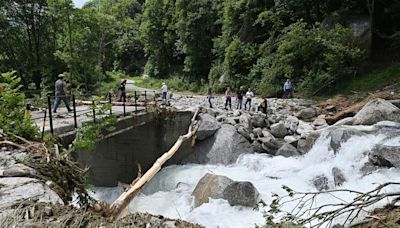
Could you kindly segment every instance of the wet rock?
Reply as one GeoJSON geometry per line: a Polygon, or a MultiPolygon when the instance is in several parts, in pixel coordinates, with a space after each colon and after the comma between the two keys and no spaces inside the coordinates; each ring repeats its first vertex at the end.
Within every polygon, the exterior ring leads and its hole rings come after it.
{"type": "Polygon", "coordinates": [[[360,136],[364,134],[366,134],[362,132],[351,128],[341,127],[333,127],[329,129],[329,133],[327,135],[328,138],[330,138],[330,144],[329,144],[331,148],[334,152],[336,154],[340,149],[342,144],[344,143],[352,137],[355,136],[360,136]]]}
{"type": "Polygon", "coordinates": [[[251,116],[249,114],[245,113],[243,114],[239,117],[239,124],[243,126],[248,132],[251,132],[252,131],[251,116]]]}
{"type": "Polygon", "coordinates": [[[271,125],[271,134],[275,136],[275,137],[282,138],[288,134],[288,132],[285,126],[282,122],[281,122],[271,125]]]}
{"type": "Polygon", "coordinates": [[[237,132],[235,127],[231,125],[226,124],[222,124],[220,129],[211,137],[197,143],[195,147],[189,149],[191,150],[190,155],[183,160],[184,163],[209,164],[223,164],[225,165],[234,163],[241,154],[253,153],[251,146],[248,140],[241,135],[237,132]]]}
{"type": "Polygon", "coordinates": [[[360,170],[360,172],[361,172],[363,176],[369,175],[369,174],[373,173],[379,169],[379,168],[380,167],[376,166],[370,162],[366,162],[360,170]]]}
{"type": "Polygon", "coordinates": [[[335,167],[333,168],[332,169],[332,174],[334,178],[334,182],[335,186],[341,186],[345,181],[346,183],[346,179],[343,173],[339,168],[335,167]]]}
{"type": "Polygon", "coordinates": [[[218,199],[222,199],[224,198],[224,194],[223,194],[226,187],[232,183],[233,183],[233,180],[225,176],[218,175],[207,173],[206,175],[202,177],[196,186],[193,192],[192,191],[192,196],[194,196],[194,207],[197,207],[205,203],[209,203],[209,198],[218,199]]]}
{"type": "Polygon", "coordinates": [[[400,109],[391,103],[385,100],[378,98],[367,103],[354,117],[355,121],[354,120],[354,125],[372,125],[378,122],[383,121],[389,121],[400,122],[400,109]]]}
{"type": "Polygon", "coordinates": [[[395,146],[378,145],[372,149],[372,151],[368,156],[369,160],[373,165],[381,167],[386,167],[390,168],[391,167],[400,168],[400,147],[396,146],[395,146]]]}
{"type": "Polygon", "coordinates": [[[237,206],[256,207],[261,198],[258,191],[251,182],[234,182],[230,184],[229,184],[223,192],[224,199],[228,201],[231,206],[237,206]]]}
{"type": "Polygon", "coordinates": [[[262,129],[260,128],[254,128],[253,130],[253,134],[257,137],[262,137],[263,135],[262,129]]]}
{"type": "Polygon", "coordinates": [[[22,164],[16,164],[8,168],[3,171],[3,176],[8,177],[12,177],[35,176],[37,173],[37,171],[32,168],[22,164]]]}
{"type": "Polygon", "coordinates": [[[203,140],[207,138],[212,136],[220,127],[220,123],[212,116],[209,114],[201,114],[199,115],[200,125],[196,133],[197,139],[199,140],[203,140]]]}
{"type": "Polygon", "coordinates": [[[263,148],[261,143],[260,143],[256,140],[254,140],[251,146],[252,146],[253,151],[256,153],[264,153],[265,151],[263,148]]]}
{"type": "Polygon", "coordinates": [[[349,125],[353,125],[354,121],[355,121],[354,117],[349,117],[345,118],[336,122],[336,123],[332,125],[334,126],[338,126],[349,125]]]}
{"type": "Polygon", "coordinates": [[[311,150],[311,149],[314,145],[317,140],[320,136],[320,133],[315,131],[307,135],[306,139],[299,139],[297,144],[297,148],[298,150],[301,154],[305,154],[311,150]]]}
{"type": "Polygon", "coordinates": [[[252,116],[251,121],[253,127],[257,127],[262,128],[267,126],[266,115],[262,113],[257,113],[252,116]]]}
{"type": "Polygon", "coordinates": [[[237,124],[238,120],[238,118],[236,117],[229,117],[225,119],[224,119],[223,123],[233,125],[233,126],[237,124]]]}
{"type": "Polygon", "coordinates": [[[290,144],[290,143],[286,143],[276,152],[276,156],[290,157],[295,156],[299,156],[300,154],[297,149],[297,148],[290,144]]]}
{"type": "Polygon", "coordinates": [[[328,183],[328,178],[326,176],[322,175],[321,176],[317,176],[313,181],[313,185],[315,186],[318,191],[328,190],[329,189],[328,185],[329,181],[328,183]]]}
{"type": "Polygon", "coordinates": [[[263,131],[263,137],[259,138],[258,140],[262,143],[262,147],[268,154],[275,155],[277,151],[280,147],[280,145],[276,139],[272,134],[267,131],[263,131]]]}
{"type": "Polygon", "coordinates": [[[315,108],[309,107],[311,108],[306,108],[300,111],[297,115],[298,118],[302,120],[310,120],[315,117],[317,116],[317,112],[315,108]]]}

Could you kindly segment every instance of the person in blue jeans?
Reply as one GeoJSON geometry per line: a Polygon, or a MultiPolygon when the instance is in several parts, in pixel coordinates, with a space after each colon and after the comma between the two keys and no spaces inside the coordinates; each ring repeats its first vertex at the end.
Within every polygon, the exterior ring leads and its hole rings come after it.
{"type": "Polygon", "coordinates": [[[68,110],[68,112],[72,112],[72,110],[69,106],[69,104],[67,94],[67,85],[64,80],[64,76],[63,74],[59,74],[58,76],[58,80],[55,83],[55,98],[53,110],[53,113],[57,113],[57,109],[61,101],[62,100],[68,110]]]}
{"type": "Polygon", "coordinates": [[[207,94],[207,98],[209,103],[209,107],[212,108],[213,108],[211,100],[213,97],[212,96],[212,92],[211,87],[208,87],[207,94]]]}
{"type": "Polygon", "coordinates": [[[292,85],[289,79],[288,78],[283,87],[284,93],[285,91],[284,98],[289,98],[292,88],[292,85]]]}

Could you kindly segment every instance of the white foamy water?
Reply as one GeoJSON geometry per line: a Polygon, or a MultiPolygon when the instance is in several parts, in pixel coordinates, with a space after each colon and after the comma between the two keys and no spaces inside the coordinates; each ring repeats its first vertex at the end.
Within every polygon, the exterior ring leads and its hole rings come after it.
{"type": "MultiPolygon", "coordinates": [[[[400,182],[400,170],[395,168],[387,169],[382,169],[366,176],[361,175],[360,169],[368,159],[367,154],[375,145],[380,144],[392,146],[400,146],[400,135],[388,137],[382,134],[377,135],[353,136],[347,142],[343,143],[337,154],[330,150],[328,145],[329,141],[323,133],[309,153],[301,157],[291,158],[285,158],[280,156],[272,157],[264,154],[242,155],[235,164],[227,166],[221,165],[176,165],[163,168],[145,187],[140,194],[130,205],[130,212],[148,212],[152,214],[159,214],[172,218],[177,218],[209,227],[253,227],[257,224],[265,224],[265,220],[260,211],[249,208],[236,206],[232,207],[225,200],[210,199],[210,202],[193,209],[193,198],[191,194],[201,177],[208,172],[226,176],[236,181],[249,181],[253,183],[260,193],[263,201],[270,204],[272,192],[281,195],[287,195],[281,187],[285,185],[299,192],[317,191],[311,181],[317,176],[324,175],[329,178],[330,189],[350,189],[365,192],[373,189],[379,184],[391,181],[400,182]],[[340,168],[347,180],[341,187],[335,187],[331,170],[335,167],[340,168]]],[[[122,190],[118,188],[97,188],[95,196],[110,203],[118,197],[122,190]]],[[[355,196],[345,193],[335,194],[336,198],[328,194],[317,197],[316,205],[341,202],[337,199],[351,201],[355,196]]],[[[287,205],[282,209],[290,211],[294,205],[287,205]]],[[[351,127],[367,130],[373,127],[351,127]]],[[[388,187],[385,191],[399,190],[388,187]]],[[[382,206],[386,201],[376,206],[382,206]]]]}

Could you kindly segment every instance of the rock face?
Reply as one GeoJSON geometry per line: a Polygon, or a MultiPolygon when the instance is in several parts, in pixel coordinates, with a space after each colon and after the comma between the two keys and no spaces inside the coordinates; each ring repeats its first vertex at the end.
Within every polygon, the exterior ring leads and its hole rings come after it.
{"type": "Polygon", "coordinates": [[[4,178],[0,178],[0,184],[1,188],[0,195],[0,217],[4,216],[12,212],[12,207],[16,206],[25,201],[29,199],[36,199],[40,202],[56,203],[63,204],[63,202],[59,196],[45,184],[37,179],[22,177],[6,177],[4,178]]]}
{"type": "Polygon", "coordinates": [[[280,122],[272,125],[270,126],[272,135],[274,135],[276,137],[281,138],[285,137],[288,133],[288,132],[284,124],[285,123],[280,122]]]}
{"type": "Polygon", "coordinates": [[[223,193],[226,187],[234,181],[229,178],[224,176],[223,176],[207,173],[206,175],[202,177],[196,186],[193,192],[192,193],[192,197],[193,195],[195,199],[194,202],[194,206],[197,207],[203,204],[203,203],[207,203],[209,202],[209,198],[220,199],[224,197],[223,193]]]}
{"type": "Polygon", "coordinates": [[[378,98],[367,103],[354,117],[354,125],[372,125],[378,122],[383,121],[389,121],[400,122],[400,109],[391,103],[385,100],[378,98]]]}
{"type": "Polygon", "coordinates": [[[345,142],[351,138],[353,136],[359,136],[364,134],[363,132],[355,130],[356,129],[351,129],[343,127],[332,127],[331,129],[330,127],[327,137],[330,137],[330,146],[332,150],[336,153],[340,150],[341,144],[345,142]]]}
{"type": "Polygon", "coordinates": [[[243,114],[239,117],[239,124],[243,126],[248,132],[251,132],[252,130],[251,116],[249,114],[245,113],[243,114]]]}
{"type": "Polygon", "coordinates": [[[251,182],[234,182],[230,184],[229,184],[223,192],[224,199],[228,201],[231,206],[238,206],[255,207],[260,200],[260,196],[258,191],[251,182]]]}
{"type": "Polygon", "coordinates": [[[320,137],[320,133],[316,132],[313,132],[307,135],[306,139],[300,139],[297,144],[297,148],[298,150],[301,154],[305,154],[305,153],[309,152],[315,143],[318,138],[320,137]]]}
{"type": "Polygon", "coordinates": [[[332,174],[334,178],[334,182],[335,186],[341,186],[345,181],[346,183],[346,179],[343,173],[339,168],[335,167],[333,168],[332,169],[332,174]]]}
{"type": "Polygon", "coordinates": [[[18,177],[29,176],[33,176],[37,174],[36,170],[33,169],[33,168],[26,166],[22,164],[16,164],[8,168],[3,171],[3,176],[8,177],[18,177]]]}
{"type": "Polygon", "coordinates": [[[310,120],[315,117],[317,116],[317,112],[315,108],[306,108],[302,110],[298,113],[297,117],[302,120],[310,120]]]}
{"type": "Polygon", "coordinates": [[[199,128],[196,133],[198,141],[199,140],[203,140],[207,138],[212,136],[220,127],[220,125],[216,119],[212,116],[209,114],[205,113],[199,115],[199,118],[201,122],[199,128]]]}
{"type": "Polygon", "coordinates": [[[277,151],[276,156],[290,157],[295,156],[299,156],[300,154],[297,149],[297,148],[290,144],[290,143],[286,143],[277,151]]]}
{"type": "Polygon", "coordinates": [[[369,160],[373,165],[381,167],[386,167],[390,168],[391,167],[400,168],[400,147],[380,145],[375,147],[369,155],[369,160]]]}
{"type": "Polygon", "coordinates": [[[274,136],[270,133],[267,131],[263,131],[263,137],[261,138],[259,138],[259,140],[262,144],[262,147],[268,154],[275,155],[280,146],[278,142],[274,136]]]}
{"type": "Polygon", "coordinates": [[[203,141],[198,142],[193,149],[194,150],[188,157],[183,160],[184,163],[209,164],[223,164],[225,165],[234,163],[241,154],[249,153],[253,153],[250,142],[236,131],[236,129],[233,125],[222,124],[220,129],[211,137],[203,141]]]}

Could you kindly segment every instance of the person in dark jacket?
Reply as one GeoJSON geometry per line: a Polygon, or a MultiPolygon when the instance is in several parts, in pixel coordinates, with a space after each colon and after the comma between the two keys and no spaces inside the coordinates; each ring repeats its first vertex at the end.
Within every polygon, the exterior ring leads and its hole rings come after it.
{"type": "Polygon", "coordinates": [[[120,97],[119,102],[124,101],[122,102],[126,102],[126,86],[127,80],[123,80],[120,85],[119,89],[121,93],[120,97]]]}
{"type": "Polygon", "coordinates": [[[212,100],[212,92],[211,87],[208,87],[207,94],[207,98],[209,103],[209,107],[212,108],[213,108],[212,105],[211,98],[212,100]]]}
{"type": "Polygon", "coordinates": [[[267,114],[267,100],[263,95],[260,100],[259,107],[258,106],[258,111],[260,111],[264,113],[265,114],[267,114]]]}
{"type": "Polygon", "coordinates": [[[242,107],[244,92],[242,86],[240,86],[237,91],[237,109],[242,109],[242,107]]]}

